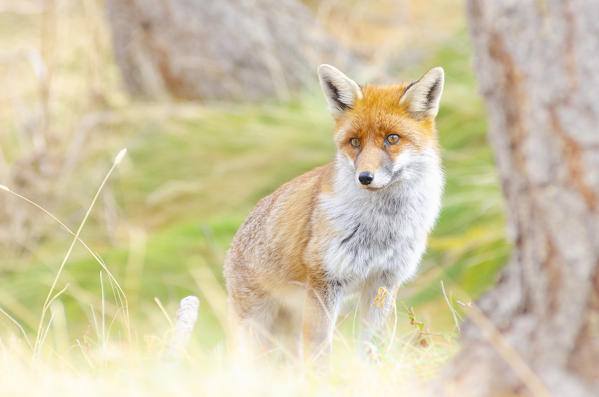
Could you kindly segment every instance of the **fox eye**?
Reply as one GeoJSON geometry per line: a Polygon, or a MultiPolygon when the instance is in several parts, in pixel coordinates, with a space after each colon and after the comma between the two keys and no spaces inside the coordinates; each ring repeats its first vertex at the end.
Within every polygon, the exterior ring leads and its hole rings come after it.
{"type": "Polygon", "coordinates": [[[387,143],[391,144],[395,144],[400,140],[400,136],[396,134],[391,134],[386,137],[386,139],[387,143]]]}
{"type": "Polygon", "coordinates": [[[359,138],[351,138],[349,141],[350,145],[354,148],[360,148],[361,144],[361,142],[359,138]]]}

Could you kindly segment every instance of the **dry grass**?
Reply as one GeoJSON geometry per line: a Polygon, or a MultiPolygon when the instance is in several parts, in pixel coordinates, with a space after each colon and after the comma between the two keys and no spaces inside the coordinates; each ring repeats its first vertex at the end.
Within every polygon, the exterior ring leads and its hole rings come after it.
{"type": "Polygon", "coordinates": [[[284,365],[262,361],[258,364],[247,365],[233,360],[222,351],[190,351],[191,358],[177,366],[161,361],[158,354],[136,351],[109,344],[102,349],[82,347],[80,352],[72,352],[76,357],[36,360],[30,360],[26,348],[17,341],[8,339],[2,343],[0,354],[0,383],[4,395],[11,396],[51,395],[76,396],[83,394],[91,396],[115,395],[142,396],[242,395],[247,396],[303,396],[307,395],[346,396],[378,395],[382,396],[419,395],[424,381],[431,377],[430,372],[446,357],[416,354],[412,352],[404,353],[403,360],[384,361],[378,366],[369,365],[349,354],[337,355],[336,363],[329,372],[304,370],[292,365],[284,365]],[[424,365],[426,370],[418,369],[424,365]]]}
{"type": "MultiPolygon", "coordinates": [[[[215,394],[222,395],[363,395],[370,392],[379,395],[416,395],[457,348],[452,336],[428,333],[410,310],[406,311],[413,331],[397,335],[398,312],[396,308],[392,327],[380,341],[380,353],[374,362],[355,356],[354,341],[339,331],[335,334],[336,349],[329,369],[307,367],[291,358],[282,359],[282,351],[276,349],[250,362],[241,359],[226,349],[226,339],[213,349],[206,349],[196,344],[187,349],[172,337],[177,334],[171,317],[157,298],[156,303],[165,318],[162,334],[151,329],[149,335],[130,323],[126,293],[105,265],[79,236],[100,192],[125,153],[124,149],[117,156],[92,201],[77,231],[73,232],[53,214],[40,205],[2,185],[0,190],[12,194],[33,205],[69,231],[73,239],[53,282],[43,307],[37,336],[33,344],[19,322],[3,310],[1,312],[22,334],[4,333],[0,338],[0,385],[5,395],[36,395],[42,392],[47,395],[80,395],[83,391],[88,395],[179,395],[215,394]],[[101,295],[98,307],[90,306],[93,332],[71,344],[64,307],[58,298],[69,287],[68,283],[60,292],[55,292],[55,287],[75,242],[84,245],[108,274],[114,300],[121,305],[114,316],[107,315],[105,304],[107,300],[103,272],[98,273],[101,295]],[[126,333],[111,337],[113,326],[126,333]],[[177,346],[177,356],[183,360],[173,360],[173,346],[177,346]],[[45,322],[45,314],[49,311],[51,316],[45,322]],[[33,375],[38,382],[28,381],[33,375]]],[[[217,280],[203,277],[201,284],[207,298],[222,297],[221,286],[217,280]]],[[[225,318],[224,305],[219,305],[218,317],[225,318]]],[[[202,332],[201,322],[195,332],[202,332]]],[[[349,314],[341,322],[348,321],[349,314]]]]}
{"type": "MultiPolygon", "coordinates": [[[[194,395],[200,393],[224,395],[362,395],[370,392],[379,395],[415,395],[453,353],[456,346],[452,336],[428,333],[410,308],[407,312],[412,331],[397,335],[398,309],[394,313],[393,325],[380,340],[379,354],[374,362],[356,357],[353,340],[340,331],[335,332],[336,348],[330,369],[306,367],[292,358],[283,358],[283,352],[277,349],[250,362],[241,359],[226,349],[226,339],[211,350],[193,343],[190,347],[176,353],[182,360],[173,359],[173,345],[183,349],[186,343],[172,342],[176,331],[170,315],[157,298],[156,303],[165,318],[161,334],[154,329],[148,332],[131,324],[126,294],[105,264],[80,237],[86,221],[108,179],[125,154],[123,149],[116,157],[92,200],[76,232],[72,231],[52,213],[37,203],[0,184],[0,190],[16,196],[32,205],[63,227],[73,236],[72,242],[57,272],[43,307],[36,339],[32,342],[19,322],[4,311],[0,311],[22,334],[4,333],[0,338],[0,386],[6,395],[35,395],[41,392],[51,395],[80,395],[83,390],[88,395],[194,395]],[[64,307],[59,298],[69,285],[55,293],[55,289],[67,259],[76,243],[84,245],[108,275],[114,301],[120,306],[112,317],[106,313],[107,292],[103,272],[99,272],[100,302],[90,307],[92,332],[71,342],[64,307]],[[33,376],[37,378],[37,382],[26,381],[33,376]]],[[[223,300],[222,287],[216,279],[203,277],[200,282],[209,301],[215,297],[223,300]]],[[[225,319],[224,305],[211,303],[218,317],[225,319]]],[[[340,322],[348,322],[350,312],[340,322]]],[[[195,332],[202,332],[201,322],[195,332]]]]}

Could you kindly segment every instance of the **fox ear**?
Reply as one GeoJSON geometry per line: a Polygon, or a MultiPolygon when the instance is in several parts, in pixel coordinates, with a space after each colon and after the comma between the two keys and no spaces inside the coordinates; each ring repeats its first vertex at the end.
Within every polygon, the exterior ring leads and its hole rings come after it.
{"type": "Polygon", "coordinates": [[[347,110],[353,108],[356,99],[362,99],[362,93],[359,85],[333,66],[326,64],[321,64],[318,69],[318,73],[320,84],[328,104],[328,109],[334,118],[338,118],[347,110]]]}
{"type": "Polygon", "coordinates": [[[410,84],[407,88],[400,100],[400,104],[407,104],[408,111],[413,114],[416,118],[435,117],[438,112],[440,100],[444,84],[444,70],[440,67],[435,67],[422,76],[419,80],[410,84]]]}

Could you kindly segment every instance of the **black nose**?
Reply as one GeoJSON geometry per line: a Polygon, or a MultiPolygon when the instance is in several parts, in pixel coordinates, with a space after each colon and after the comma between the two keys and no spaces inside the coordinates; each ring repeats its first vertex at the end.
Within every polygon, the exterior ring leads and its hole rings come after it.
{"type": "Polygon", "coordinates": [[[372,181],[374,178],[374,176],[369,172],[361,172],[359,175],[358,179],[362,185],[369,185],[372,181]]]}

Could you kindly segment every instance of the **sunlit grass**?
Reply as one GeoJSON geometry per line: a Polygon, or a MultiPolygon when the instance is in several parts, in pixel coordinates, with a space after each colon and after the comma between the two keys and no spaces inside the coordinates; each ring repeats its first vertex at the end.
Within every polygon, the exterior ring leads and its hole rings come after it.
{"type": "Polygon", "coordinates": [[[232,359],[223,349],[206,350],[193,346],[188,347],[189,358],[178,364],[171,363],[161,356],[162,338],[146,339],[146,345],[133,350],[108,343],[104,347],[84,341],[73,347],[68,354],[46,356],[41,360],[28,360],[29,351],[15,338],[3,339],[0,349],[0,382],[4,396],[22,396],[37,395],[43,390],[45,395],[78,396],[84,393],[88,396],[195,396],[199,395],[290,396],[318,395],[335,396],[356,396],[367,395],[390,396],[402,395],[407,396],[417,395],[426,381],[431,379],[437,369],[456,349],[449,345],[435,345],[433,350],[425,350],[413,345],[406,339],[397,344],[398,349],[384,358],[378,365],[372,365],[346,350],[337,352],[330,370],[303,368],[299,365],[266,360],[250,363],[232,359]]]}
{"type": "MultiPolygon", "coordinates": [[[[174,109],[172,115],[149,122],[146,117],[132,116],[114,126],[108,137],[103,136],[89,145],[99,152],[84,161],[65,188],[74,189],[84,181],[88,198],[93,192],[93,177],[99,184],[101,165],[110,159],[105,153],[118,150],[117,144],[129,147],[129,154],[109,184],[118,211],[116,223],[112,225],[112,242],[106,232],[107,221],[101,207],[91,217],[81,235],[94,246],[119,280],[127,279],[136,314],[144,319],[155,295],[165,303],[199,291],[190,272],[194,267],[206,267],[222,282],[221,264],[230,239],[255,202],[289,179],[331,159],[334,150],[331,139],[331,122],[319,95],[316,91],[301,102],[280,105],[220,107],[206,108],[200,105],[185,105],[184,111],[174,109]]],[[[438,281],[445,280],[449,288],[457,287],[472,296],[477,296],[492,283],[497,270],[506,260],[507,247],[504,241],[504,228],[500,193],[493,167],[490,150],[484,143],[485,128],[480,100],[474,95],[459,97],[462,80],[453,81],[450,68],[447,72],[446,98],[438,119],[447,181],[443,212],[429,243],[429,249],[422,266],[423,274],[401,292],[406,305],[434,304],[444,306],[438,281]]],[[[47,285],[69,237],[57,227],[53,238],[40,246],[35,257],[13,258],[21,270],[9,274],[12,280],[9,287],[1,292],[31,309],[43,299],[41,286],[47,285]]],[[[85,317],[84,312],[97,296],[97,262],[79,247],[66,267],[63,281],[79,288],[64,297],[74,327],[85,317]]],[[[432,326],[450,324],[447,311],[441,318],[435,316],[432,326]]],[[[24,318],[36,318],[37,311],[29,309],[24,318]]],[[[214,320],[207,307],[204,320],[214,320]]]]}
{"type": "MultiPolygon", "coordinates": [[[[92,133],[105,135],[89,138],[90,153],[63,188],[82,196],[92,194],[94,178],[100,180],[100,164],[109,158],[105,153],[126,145],[131,151],[109,186],[118,206],[118,219],[113,228],[113,242],[107,240],[105,215],[101,209],[91,217],[83,236],[97,246],[105,261],[119,277],[139,271],[136,293],[140,294],[139,302],[146,302],[156,295],[166,302],[197,290],[188,269],[197,257],[219,278],[224,252],[237,227],[257,200],[291,178],[330,160],[333,154],[329,118],[318,92],[313,92],[300,102],[262,106],[222,106],[209,108],[199,105],[186,105],[154,118],[151,112],[133,112],[108,129],[97,129],[92,133]],[[143,246],[137,247],[140,264],[131,265],[129,255],[133,243],[143,246]]],[[[447,87],[438,122],[441,137],[447,182],[443,213],[429,244],[429,250],[423,264],[424,274],[410,287],[410,304],[442,300],[438,281],[454,282],[467,293],[477,295],[492,283],[496,269],[504,262],[507,250],[503,238],[504,229],[500,193],[492,163],[491,153],[484,140],[485,127],[481,102],[474,93],[463,88],[475,89],[472,76],[453,80],[453,69],[447,68],[447,87]]],[[[40,300],[40,288],[51,275],[68,236],[56,228],[56,234],[39,248],[37,256],[13,259],[22,271],[6,274],[14,281],[2,292],[32,309],[40,300]]],[[[93,296],[98,291],[94,260],[79,249],[65,270],[65,278],[93,296]]],[[[72,301],[67,298],[67,308],[82,300],[80,296],[72,301]]],[[[36,317],[35,310],[28,309],[27,318],[36,317]]],[[[75,209],[68,207],[58,208],[62,214],[75,209]]],[[[457,68],[468,66],[467,59],[457,68]]]]}
{"type": "MultiPolygon", "coordinates": [[[[389,333],[378,341],[382,351],[378,365],[355,357],[354,301],[348,302],[339,321],[331,372],[304,371],[294,363],[283,363],[276,354],[249,366],[237,361],[228,349],[226,335],[226,297],[221,266],[229,241],[255,202],[288,180],[330,160],[334,153],[331,132],[332,122],[315,81],[314,87],[288,103],[245,104],[149,103],[130,100],[119,87],[117,69],[110,57],[109,39],[96,1],[85,1],[86,18],[82,18],[79,7],[63,8],[58,34],[55,76],[51,100],[52,130],[57,140],[48,147],[54,174],[47,180],[43,173],[36,174],[35,189],[19,189],[27,184],[0,168],[0,182],[29,197],[75,232],[116,153],[125,146],[130,150],[104,187],[79,237],[89,248],[77,241],[57,279],[58,270],[74,236],[40,209],[0,189],[0,202],[25,216],[24,226],[35,224],[43,231],[33,246],[13,244],[12,236],[0,245],[0,387],[3,395],[35,395],[48,388],[61,395],[271,395],[411,395],[445,363],[457,349],[455,319],[462,315],[459,302],[475,298],[492,285],[508,254],[501,196],[490,149],[485,140],[486,126],[482,101],[477,94],[466,32],[451,33],[432,56],[425,55],[395,72],[399,79],[415,79],[431,66],[442,65],[446,72],[446,86],[438,121],[447,184],[442,214],[432,237],[418,277],[401,289],[393,322],[397,329],[391,347],[389,333]],[[192,293],[201,299],[198,321],[185,359],[178,367],[164,362],[162,353],[172,333],[164,313],[174,317],[179,299],[192,293]],[[45,300],[55,279],[54,293],[65,290],[49,305],[41,328],[44,342],[36,355],[26,343],[28,337],[33,348],[45,300]],[[107,269],[126,293],[128,313],[124,308],[123,297],[107,269]],[[87,33],[96,25],[96,36],[87,33]]],[[[13,66],[2,69],[7,95],[0,110],[0,160],[12,167],[29,152],[28,127],[35,124],[37,87],[30,63],[22,59],[13,66]],[[15,103],[32,112],[20,114],[15,103]]],[[[38,46],[40,16],[0,16],[0,41],[6,48],[38,46]]]]}

